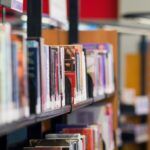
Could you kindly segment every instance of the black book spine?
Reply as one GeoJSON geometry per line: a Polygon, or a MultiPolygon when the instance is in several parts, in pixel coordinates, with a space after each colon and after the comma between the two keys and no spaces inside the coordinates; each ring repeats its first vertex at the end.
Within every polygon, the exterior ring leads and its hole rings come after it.
{"type": "Polygon", "coordinates": [[[30,108],[30,112],[31,114],[38,113],[37,110],[39,100],[41,95],[40,94],[40,51],[39,53],[40,49],[39,42],[35,40],[28,40],[27,43],[27,50],[28,54],[27,58],[28,62],[28,84],[29,96],[30,108]]]}

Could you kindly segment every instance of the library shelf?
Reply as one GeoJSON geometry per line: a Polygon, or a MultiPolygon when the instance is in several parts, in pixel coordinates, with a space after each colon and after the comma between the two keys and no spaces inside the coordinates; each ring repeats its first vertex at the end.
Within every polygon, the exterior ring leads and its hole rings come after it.
{"type": "Polygon", "coordinates": [[[94,102],[94,103],[104,100],[106,97],[107,96],[103,94],[103,95],[98,96],[93,98],[94,102]]]}
{"type": "Polygon", "coordinates": [[[139,144],[146,143],[148,140],[148,135],[143,135],[145,136],[140,135],[140,136],[135,135],[135,133],[122,133],[122,136],[121,134],[123,144],[133,144],[131,143],[139,144]]]}
{"type": "Polygon", "coordinates": [[[148,115],[148,111],[147,113],[139,113],[141,112],[137,113],[135,110],[135,106],[134,105],[130,105],[122,104],[121,103],[120,108],[122,115],[126,116],[124,115],[129,116],[140,116],[138,117],[143,116],[147,116],[148,115]]]}
{"type": "Polygon", "coordinates": [[[103,101],[103,103],[106,98],[104,95],[102,96],[101,96],[94,98],[88,98],[88,99],[84,101],[79,103],[72,106],[68,105],[69,106],[65,106],[59,109],[49,111],[40,113],[41,114],[32,115],[28,117],[17,120],[10,123],[7,123],[3,125],[0,125],[0,136],[2,136],[8,134],[21,128],[23,128],[29,126],[38,122],[42,122],[42,121],[50,119],[56,117],[66,114],[67,114],[73,111],[76,111],[83,108],[96,103],[97,102],[103,101]]]}
{"type": "Polygon", "coordinates": [[[49,119],[69,113],[71,109],[71,106],[67,106],[63,107],[63,108],[50,111],[35,115],[31,115],[30,117],[20,119],[16,121],[10,122],[12,123],[7,123],[3,125],[0,126],[0,136],[2,136],[8,134],[21,128],[23,128],[29,126],[38,122],[39,122],[49,119]]]}
{"type": "Polygon", "coordinates": [[[26,127],[35,123],[36,122],[36,118],[35,115],[31,115],[31,116],[17,120],[18,121],[12,121],[14,122],[3,124],[5,125],[0,125],[0,136],[2,136],[8,134],[21,128],[26,127]]]}
{"type": "Polygon", "coordinates": [[[42,121],[56,117],[69,113],[71,109],[71,106],[67,105],[69,106],[65,106],[59,109],[48,111],[37,115],[36,118],[36,122],[38,122],[42,121]]]}
{"type": "Polygon", "coordinates": [[[82,102],[79,102],[79,103],[72,106],[72,111],[76,111],[77,110],[88,106],[92,104],[93,102],[93,98],[90,98],[82,102]]]}
{"type": "Polygon", "coordinates": [[[93,102],[94,100],[93,105],[94,105],[98,103],[103,105],[104,104],[111,102],[110,101],[110,97],[111,99],[114,95],[114,93],[109,93],[111,94],[107,94],[99,96],[92,98],[94,99],[93,102]]]}
{"type": "Polygon", "coordinates": [[[105,95],[106,97],[106,99],[112,98],[115,94],[115,92],[113,92],[105,95]]]}

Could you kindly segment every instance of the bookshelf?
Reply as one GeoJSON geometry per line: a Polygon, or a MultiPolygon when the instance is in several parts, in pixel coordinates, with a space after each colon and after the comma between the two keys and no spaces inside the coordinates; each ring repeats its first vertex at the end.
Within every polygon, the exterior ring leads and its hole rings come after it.
{"type": "MultiPolygon", "coordinates": [[[[51,122],[53,127],[56,124],[55,119],[59,117],[63,120],[66,116],[68,114],[88,106],[91,105],[99,104],[100,105],[104,105],[108,103],[112,103],[113,105],[114,117],[113,115],[114,132],[116,131],[117,127],[117,107],[118,109],[117,102],[117,94],[118,96],[117,85],[118,83],[116,81],[115,91],[115,92],[106,95],[106,94],[96,97],[89,98],[86,100],[77,104],[73,105],[67,105],[61,108],[55,110],[39,113],[41,114],[36,114],[35,111],[35,103],[31,105],[30,103],[31,112],[32,112],[30,116],[0,126],[0,149],[2,148],[3,150],[8,149],[7,140],[7,135],[19,129],[23,128],[27,128],[27,140],[35,138],[41,138],[43,137],[42,126],[43,122],[47,120],[47,121],[51,122]],[[31,107],[34,105],[34,108],[31,107]]],[[[36,0],[36,3],[30,0],[28,0],[28,8],[27,12],[28,18],[27,25],[28,23],[27,33],[28,37],[39,37],[40,39],[41,35],[45,40],[45,44],[51,45],[55,45],[68,44],[68,43],[74,41],[72,40],[77,40],[77,36],[75,39],[70,39],[68,32],[60,29],[43,29],[42,31],[41,17],[42,19],[41,6],[41,0],[36,0]]],[[[79,42],[82,43],[88,42],[97,43],[108,43],[112,44],[114,48],[115,72],[115,82],[117,79],[117,32],[113,31],[98,30],[96,31],[89,31],[79,32],[79,42]]],[[[16,144],[16,148],[21,149],[23,145],[20,146],[18,143],[18,147],[16,144]]],[[[74,31],[70,31],[70,33],[72,32],[74,31]]]]}

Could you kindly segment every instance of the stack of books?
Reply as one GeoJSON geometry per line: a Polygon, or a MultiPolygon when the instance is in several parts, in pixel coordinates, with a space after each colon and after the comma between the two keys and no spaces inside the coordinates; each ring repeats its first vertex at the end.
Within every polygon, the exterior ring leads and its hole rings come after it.
{"type": "Polygon", "coordinates": [[[97,125],[92,125],[88,126],[84,125],[65,125],[59,124],[61,125],[57,125],[57,131],[59,127],[59,129],[61,133],[55,134],[47,134],[45,137],[45,139],[34,139],[30,140],[30,144],[29,146],[24,148],[24,150],[30,150],[28,149],[37,150],[46,150],[46,149],[50,150],[54,149],[77,150],[103,150],[104,147],[101,134],[101,126],[97,125]]]}
{"type": "Polygon", "coordinates": [[[96,106],[87,108],[75,113],[68,118],[68,124],[56,124],[55,129],[55,134],[46,134],[44,139],[31,139],[28,146],[25,147],[24,150],[46,150],[46,149],[50,150],[54,149],[83,150],[113,150],[114,148],[114,143],[113,122],[113,115],[111,103],[106,106],[102,106],[104,107],[100,108],[96,106]]]}

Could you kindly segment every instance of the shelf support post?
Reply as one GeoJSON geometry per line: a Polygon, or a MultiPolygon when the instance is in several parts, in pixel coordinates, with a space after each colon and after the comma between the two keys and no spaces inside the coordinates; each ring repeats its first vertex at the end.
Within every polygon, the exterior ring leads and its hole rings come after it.
{"type": "Polygon", "coordinates": [[[27,0],[27,19],[28,17],[27,22],[27,33],[28,37],[41,37],[41,32],[42,34],[41,28],[42,30],[42,0],[36,0],[36,3],[35,0],[27,0]]]}
{"type": "Polygon", "coordinates": [[[69,0],[69,44],[76,43],[78,43],[78,0],[69,0]]]}

